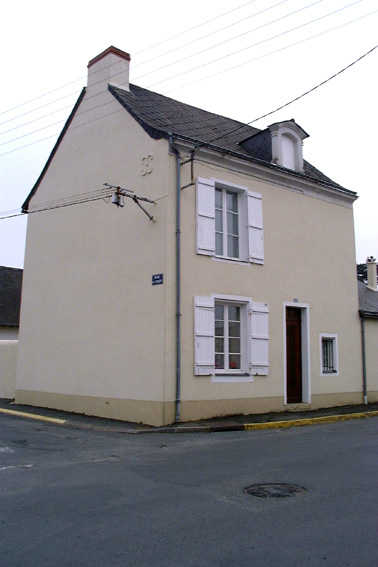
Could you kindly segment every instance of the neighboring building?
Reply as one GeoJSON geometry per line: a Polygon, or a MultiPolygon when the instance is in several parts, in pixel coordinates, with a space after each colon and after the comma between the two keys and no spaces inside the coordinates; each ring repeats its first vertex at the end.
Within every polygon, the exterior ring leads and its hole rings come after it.
{"type": "MultiPolygon", "coordinates": [[[[155,425],[225,415],[361,403],[363,399],[361,345],[355,260],[353,205],[357,194],[338,185],[302,158],[302,141],[309,135],[292,120],[276,123],[263,130],[184,104],[129,83],[129,55],[112,47],[89,62],[88,87],[83,90],[46,165],[23,207],[25,212],[45,210],[29,217],[26,251],[16,401],[155,425]],[[123,208],[104,204],[110,190],[104,183],[119,187],[112,199],[123,208]],[[136,205],[143,205],[153,222],[136,205]]],[[[377,399],[376,387],[368,399],[377,399]]]]}
{"type": "Polygon", "coordinates": [[[6,398],[11,399],[15,397],[16,383],[17,354],[19,323],[22,281],[22,269],[0,266],[0,398],[6,398]]]}
{"type": "Polygon", "coordinates": [[[376,260],[372,257],[367,258],[367,285],[358,280],[359,307],[359,312],[361,320],[362,344],[363,366],[363,380],[364,386],[365,402],[375,401],[375,397],[370,397],[370,392],[378,391],[378,297],[377,274],[377,265],[376,260]]]}

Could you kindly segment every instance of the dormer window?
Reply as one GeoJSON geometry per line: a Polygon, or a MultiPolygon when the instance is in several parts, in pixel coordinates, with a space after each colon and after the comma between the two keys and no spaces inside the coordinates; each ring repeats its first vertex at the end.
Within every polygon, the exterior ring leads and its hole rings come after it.
{"type": "Polygon", "coordinates": [[[302,146],[303,140],[308,137],[308,134],[300,127],[296,124],[294,120],[287,121],[273,124],[269,128],[272,138],[272,162],[283,167],[299,172],[304,172],[302,146]]]}

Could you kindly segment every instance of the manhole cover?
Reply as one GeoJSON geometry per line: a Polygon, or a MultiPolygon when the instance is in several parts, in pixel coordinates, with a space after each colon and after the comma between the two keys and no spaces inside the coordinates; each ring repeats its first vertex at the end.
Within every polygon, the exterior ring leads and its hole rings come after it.
{"type": "Polygon", "coordinates": [[[256,497],[263,498],[283,498],[294,497],[302,494],[307,491],[302,487],[297,486],[288,484],[276,483],[269,483],[267,484],[256,484],[249,487],[245,488],[246,493],[256,497]]]}

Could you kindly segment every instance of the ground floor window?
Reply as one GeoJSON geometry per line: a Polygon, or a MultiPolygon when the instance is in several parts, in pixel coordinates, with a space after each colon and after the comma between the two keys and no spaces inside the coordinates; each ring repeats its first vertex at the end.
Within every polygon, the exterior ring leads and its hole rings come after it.
{"type": "Polygon", "coordinates": [[[333,334],[320,334],[320,347],[321,369],[321,375],[330,375],[328,374],[337,375],[338,373],[338,354],[337,335],[333,334]]]}
{"type": "Polygon", "coordinates": [[[269,330],[268,325],[269,309],[267,304],[252,301],[252,298],[214,294],[208,297],[195,297],[194,329],[195,333],[195,375],[210,375],[218,377],[218,381],[245,381],[248,377],[268,374],[269,366],[269,330]]]}
{"type": "Polygon", "coordinates": [[[241,317],[241,312],[242,306],[238,305],[229,305],[225,303],[215,302],[215,371],[242,371],[242,340],[241,317]]]}

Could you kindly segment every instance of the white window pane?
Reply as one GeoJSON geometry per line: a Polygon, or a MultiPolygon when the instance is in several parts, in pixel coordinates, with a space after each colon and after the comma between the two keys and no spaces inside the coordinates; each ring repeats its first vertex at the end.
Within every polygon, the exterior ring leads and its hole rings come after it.
{"type": "Polygon", "coordinates": [[[229,322],[228,327],[229,336],[232,337],[240,338],[240,323],[238,322],[229,322]]]}
{"type": "Polygon", "coordinates": [[[241,368],[241,357],[240,355],[232,354],[230,355],[229,356],[229,369],[232,370],[240,370],[241,368]]]}
{"type": "Polygon", "coordinates": [[[229,353],[234,354],[240,354],[241,350],[240,349],[241,345],[240,338],[230,338],[229,341],[229,353]]]}
{"type": "Polygon", "coordinates": [[[215,228],[216,232],[223,232],[223,218],[222,211],[220,210],[216,210],[215,213],[215,228]]]}
{"type": "Polygon", "coordinates": [[[227,233],[230,235],[236,235],[236,237],[239,233],[238,218],[237,214],[228,212],[227,215],[227,233]]]}
{"type": "Polygon", "coordinates": [[[227,191],[226,194],[226,207],[227,211],[231,211],[237,213],[238,209],[237,194],[233,192],[227,191]]]}
{"type": "Polygon", "coordinates": [[[215,368],[219,370],[223,370],[224,368],[224,355],[222,354],[216,354],[215,357],[215,368]]]}
{"type": "Polygon", "coordinates": [[[230,257],[234,258],[238,258],[239,256],[239,238],[236,236],[232,236],[228,235],[227,238],[227,255],[230,257]]]}
{"type": "Polygon", "coordinates": [[[223,234],[217,232],[215,235],[215,251],[216,255],[223,255],[223,234]]]}

